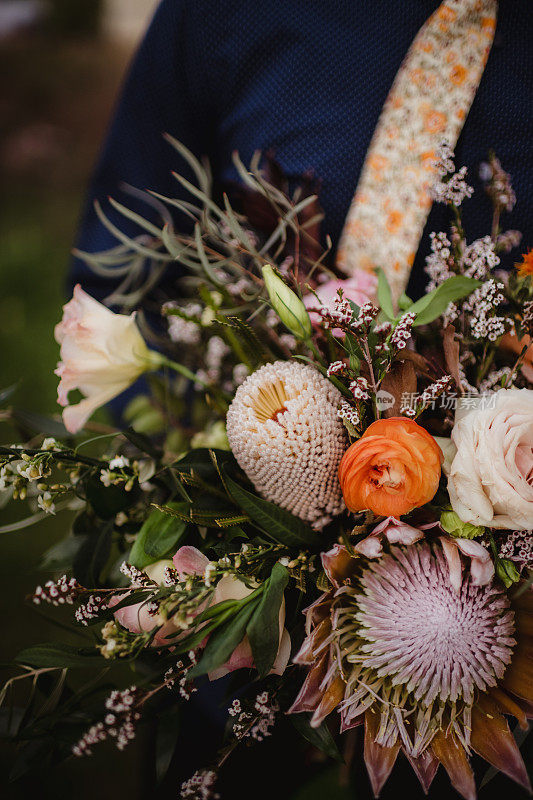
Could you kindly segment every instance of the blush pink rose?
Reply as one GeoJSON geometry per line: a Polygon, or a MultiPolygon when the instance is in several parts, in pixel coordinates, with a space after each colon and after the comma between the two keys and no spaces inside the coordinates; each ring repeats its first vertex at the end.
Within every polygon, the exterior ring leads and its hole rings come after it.
{"type": "MultiPolygon", "coordinates": [[[[114,614],[115,619],[125,628],[133,633],[150,632],[156,627],[162,626],[153,638],[151,646],[160,647],[169,644],[168,637],[178,632],[178,628],[171,619],[165,621],[160,614],[151,614],[149,610],[149,603],[138,603],[118,609],[114,614]]],[[[144,569],[149,578],[162,585],[165,568],[174,566],[171,560],[161,560],[149,566],[144,569]]],[[[110,608],[118,604],[124,597],[117,596],[110,600],[110,608]]]]}
{"type": "Polygon", "coordinates": [[[453,509],[462,521],[479,526],[516,530],[530,530],[533,526],[533,389],[500,389],[490,399],[485,408],[475,408],[459,418],[452,431],[452,439],[457,451],[448,472],[448,489],[453,509]]]}
{"type": "MultiPolygon", "coordinates": [[[[178,572],[180,579],[184,579],[189,574],[203,575],[209,562],[208,558],[193,546],[182,546],[173,558],[175,568],[178,572]]],[[[246,635],[233,652],[227,662],[215,670],[211,671],[208,676],[210,680],[215,680],[233,671],[244,668],[253,668],[254,664],[250,643],[246,635]]],[[[243,582],[232,576],[226,576],[219,581],[215,589],[210,605],[215,605],[226,600],[241,600],[254,591],[247,587],[243,582]]],[[[279,616],[279,627],[280,641],[277,655],[271,673],[281,675],[284,671],[289,660],[291,645],[290,636],[284,627],[285,617],[285,604],[283,600],[279,616]]]]}
{"type": "MultiPolygon", "coordinates": [[[[154,638],[151,646],[160,647],[170,643],[167,637],[182,631],[173,622],[172,618],[165,622],[159,615],[150,615],[147,604],[141,603],[119,609],[115,614],[117,621],[124,627],[133,632],[149,631],[159,625],[163,625],[154,638]]],[[[185,580],[188,575],[203,576],[210,560],[194,546],[183,546],[177,552],[171,561],[164,560],[151,565],[145,570],[149,577],[158,583],[162,583],[165,567],[173,566],[178,573],[180,580],[185,580]]],[[[227,662],[208,674],[209,680],[215,680],[235,670],[243,668],[253,668],[254,664],[250,643],[246,635],[233,652],[227,662]]],[[[249,595],[253,590],[247,587],[243,582],[232,576],[226,576],[219,581],[208,604],[215,605],[226,600],[240,600],[249,595]]],[[[285,604],[283,600],[279,615],[279,627],[280,639],[278,651],[271,673],[281,675],[284,671],[290,658],[291,642],[289,634],[284,627],[285,617],[285,604]]],[[[209,637],[206,637],[201,646],[205,646],[209,637]]],[[[112,604],[117,604],[121,598],[117,598],[112,604]]],[[[197,608],[200,614],[204,607],[197,608]]]]}
{"type": "MultiPolygon", "coordinates": [[[[375,273],[362,270],[358,270],[353,277],[346,279],[333,279],[319,285],[316,289],[316,295],[309,293],[303,297],[303,302],[309,313],[310,318],[313,325],[318,325],[321,320],[320,309],[324,308],[333,310],[339,289],[343,289],[343,297],[359,306],[375,299],[377,288],[377,277],[375,273]]],[[[332,332],[337,336],[342,334],[339,328],[332,332]]]]}

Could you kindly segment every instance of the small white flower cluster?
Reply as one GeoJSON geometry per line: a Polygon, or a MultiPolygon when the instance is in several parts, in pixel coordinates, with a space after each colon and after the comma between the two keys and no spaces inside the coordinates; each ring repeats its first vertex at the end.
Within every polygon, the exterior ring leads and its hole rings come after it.
{"type": "Polygon", "coordinates": [[[46,437],[43,441],[40,449],[46,451],[56,451],[61,450],[61,447],[54,437],[46,437]]]}
{"type": "Polygon", "coordinates": [[[505,558],[514,562],[519,566],[521,570],[525,569],[529,570],[533,569],[533,530],[528,531],[514,531],[507,534],[504,541],[499,548],[499,554],[500,558],[505,558]]]}
{"type": "Polygon", "coordinates": [[[233,369],[233,375],[232,373],[234,387],[240,386],[249,375],[249,371],[248,366],[242,363],[238,363],[233,369]]]}
{"type": "Polygon", "coordinates": [[[124,490],[128,492],[132,490],[138,474],[138,463],[136,462],[132,465],[134,474],[132,475],[124,470],[130,469],[130,462],[128,458],[124,456],[116,456],[109,461],[108,468],[100,470],[100,481],[106,487],[113,485],[117,485],[124,484],[124,490]]]}
{"type": "Polygon", "coordinates": [[[295,336],[291,334],[287,333],[282,333],[279,337],[280,342],[284,346],[290,351],[294,351],[297,345],[297,340],[295,336]]]}
{"type": "Polygon", "coordinates": [[[68,578],[64,575],[56,581],[47,581],[43,587],[39,585],[36,588],[32,597],[32,602],[38,606],[42,601],[56,606],[66,604],[72,605],[75,599],[83,588],[74,578],[68,578]]]}
{"type": "Polygon", "coordinates": [[[32,481],[41,479],[47,477],[51,474],[51,469],[46,461],[35,459],[30,459],[30,457],[23,453],[22,455],[23,463],[17,466],[17,473],[23,478],[31,482],[32,481]]]}
{"type": "Polygon", "coordinates": [[[202,313],[202,306],[197,303],[190,303],[180,308],[177,303],[171,301],[164,304],[162,308],[162,313],[168,315],[168,330],[169,336],[172,342],[192,345],[196,345],[200,344],[201,338],[201,332],[199,324],[199,319],[202,313]],[[168,313],[178,309],[184,316],[179,316],[175,314],[168,313]],[[197,318],[197,322],[196,320],[190,318],[197,318]]]}
{"type": "Polygon", "coordinates": [[[51,514],[55,514],[55,505],[52,498],[52,494],[48,491],[46,491],[39,495],[37,499],[37,503],[39,508],[46,513],[51,514]]]}
{"type": "Polygon", "coordinates": [[[463,305],[464,310],[472,312],[470,323],[471,332],[475,339],[486,338],[490,341],[495,341],[506,332],[506,317],[496,316],[496,311],[504,300],[504,296],[501,292],[504,288],[503,284],[494,280],[490,279],[472,293],[463,305]]]}
{"type": "Polygon", "coordinates": [[[510,367],[506,366],[498,370],[491,371],[484,380],[480,383],[479,390],[482,395],[494,389],[497,385],[501,386],[503,378],[507,378],[511,375],[512,371],[510,367]]]}
{"type": "Polygon", "coordinates": [[[163,585],[166,587],[172,587],[176,585],[179,581],[179,576],[178,572],[175,568],[166,566],[163,573],[163,585]]]}
{"type": "Polygon", "coordinates": [[[437,181],[432,188],[432,195],[434,200],[441,203],[453,205],[457,207],[460,206],[464,199],[472,196],[473,192],[473,187],[466,182],[467,171],[467,167],[463,166],[456,172],[451,175],[448,180],[442,181],[437,181]]]}
{"type": "Polygon", "coordinates": [[[441,177],[443,177],[455,171],[455,165],[454,161],[455,157],[455,153],[447,141],[442,141],[437,149],[435,162],[433,164],[436,173],[441,177]]]}
{"type": "Polygon", "coordinates": [[[511,184],[511,176],[502,168],[501,163],[496,157],[492,157],[489,162],[484,162],[480,165],[479,174],[482,181],[486,184],[485,189],[496,208],[509,212],[513,209],[516,202],[516,196],[511,184]]]}
{"type": "Polygon", "coordinates": [[[347,401],[343,399],[337,413],[339,418],[346,421],[352,426],[357,427],[361,421],[359,413],[355,407],[351,405],[347,401]]]}
{"type": "Polygon", "coordinates": [[[179,692],[180,696],[187,702],[193,693],[197,692],[197,688],[189,681],[187,677],[188,673],[197,662],[197,657],[195,651],[188,651],[189,664],[185,664],[182,660],[178,660],[175,666],[168,669],[164,676],[165,685],[169,689],[173,689],[178,681],[179,692]]]}
{"type": "Polygon", "coordinates": [[[252,711],[246,711],[242,709],[240,700],[234,699],[228,710],[229,715],[235,719],[232,725],[232,733],[239,740],[248,738],[253,739],[259,742],[272,734],[272,730],[276,721],[276,716],[279,711],[279,706],[277,702],[269,700],[269,695],[266,690],[256,696],[252,711]]]}
{"type": "Polygon", "coordinates": [[[398,350],[404,349],[407,345],[407,343],[411,337],[411,329],[416,318],[416,314],[412,312],[408,312],[402,316],[392,332],[390,339],[390,343],[398,350]]]}
{"type": "Polygon", "coordinates": [[[496,245],[501,252],[508,253],[515,248],[519,246],[522,239],[522,232],[515,230],[508,230],[498,235],[496,241],[496,245]]]}
{"type": "Polygon", "coordinates": [[[423,391],[417,400],[416,411],[417,415],[434,403],[436,399],[449,389],[453,381],[452,375],[446,375],[433,383],[423,391]]]}
{"type": "Polygon", "coordinates": [[[369,387],[368,382],[365,377],[358,377],[350,383],[349,388],[352,393],[355,400],[365,401],[370,399],[370,396],[368,390],[369,387]]]}
{"type": "Polygon", "coordinates": [[[494,243],[489,235],[476,240],[466,247],[462,259],[463,272],[467,276],[479,280],[483,280],[489,276],[492,270],[500,264],[500,258],[495,252],[494,247],[494,243]]]}
{"type": "Polygon", "coordinates": [[[91,595],[85,603],[80,605],[76,610],[74,615],[77,622],[82,625],[87,626],[89,622],[97,618],[101,612],[107,609],[108,607],[107,601],[99,595],[91,595]]]}
{"type": "MultiPolygon", "coordinates": [[[[215,384],[220,380],[222,364],[225,357],[230,353],[230,349],[223,339],[218,336],[212,336],[208,341],[205,353],[205,361],[206,369],[197,370],[198,377],[203,381],[210,384],[215,384]]],[[[199,391],[203,391],[204,387],[201,383],[195,383],[195,389],[199,391]]]]}
{"type": "Polygon", "coordinates": [[[367,333],[373,321],[379,313],[379,309],[376,305],[369,301],[361,306],[357,317],[351,324],[352,331],[359,333],[367,333]]]}
{"type": "Polygon", "coordinates": [[[148,576],[145,572],[126,562],[123,562],[120,567],[120,572],[126,576],[130,581],[131,586],[135,588],[143,588],[152,587],[156,585],[148,576]]]}
{"type": "Polygon", "coordinates": [[[348,326],[352,324],[354,313],[350,304],[344,297],[338,296],[335,299],[333,308],[321,307],[320,312],[325,329],[331,329],[340,325],[348,326]]]}
{"type": "Polygon", "coordinates": [[[197,770],[191,778],[182,783],[180,793],[181,800],[218,800],[220,795],[214,792],[214,786],[218,777],[215,772],[211,770],[197,770]]]}
{"type": "Polygon", "coordinates": [[[452,244],[444,232],[437,233],[433,232],[430,235],[430,242],[431,252],[426,258],[426,263],[425,270],[430,279],[426,292],[432,291],[438,286],[454,274],[450,269],[452,252],[451,250],[452,244]]]}
{"type": "Polygon", "coordinates": [[[341,360],[330,363],[327,369],[327,378],[331,377],[332,375],[341,374],[346,370],[346,364],[341,360]]]}
{"type": "Polygon", "coordinates": [[[116,746],[119,750],[123,750],[131,740],[135,739],[135,724],[141,716],[134,709],[134,705],[139,695],[136,686],[132,686],[128,689],[122,690],[114,690],[105,702],[107,713],[103,722],[99,722],[92,726],[72,748],[73,754],[79,757],[92,754],[92,747],[96,744],[109,738],[115,739],[116,746]]]}
{"type": "Polygon", "coordinates": [[[455,155],[448,143],[443,142],[440,146],[437,152],[437,159],[434,164],[435,170],[437,174],[441,179],[436,182],[432,189],[433,198],[437,202],[459,206],[466,197],[471,197],[473,193],[473,188],[466,183],[467,168],[464,166],[457,171],[454,163],[455,155]]]}
{"type": "Polygon", "coordinates": [[[341,512],[344,506],[337,474],[337,469],[347,444],[346,432],[337,414],[342,397],[339,391],[313,367],[296,362],[280,361],[263,366],[255,372],[238,388],[227,415],[227,433],[229,442],[237,461],[262,496],[310,523],[341,512]]]}

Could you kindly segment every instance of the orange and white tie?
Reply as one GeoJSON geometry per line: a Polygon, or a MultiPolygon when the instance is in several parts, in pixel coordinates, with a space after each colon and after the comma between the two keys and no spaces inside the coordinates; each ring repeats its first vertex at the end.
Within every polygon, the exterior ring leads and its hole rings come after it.
{"type": "Polygon", "coordinates": [[[435,180],[435,160],[439,145],[444,141],[454,148],[479,85],[494,38],[498,0],[445,0],[420,29],[398,72],[379,119],[346,220],[338,251],[337,264],[343,272],[353,274],[357,269],[372,270],[383,267],[396,299],[404,292],[432,202],[431,188],[435,180]]]}

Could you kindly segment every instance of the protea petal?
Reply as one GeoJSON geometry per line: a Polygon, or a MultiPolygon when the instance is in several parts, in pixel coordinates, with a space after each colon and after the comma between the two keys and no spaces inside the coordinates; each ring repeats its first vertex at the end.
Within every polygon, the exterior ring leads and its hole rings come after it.
{"type": "Polygon", "coordinates": [[[523,730],[528,730],[528,724],[526,711],[507,693],[498,687],[496,687],[490,691],[490,697],[494,700],[499,710],[505,714],[510,714],[514,716],[523,730]]]}
{"type": "Polygon", "coordinates": [[[400,747],[399,743],[391,747],[384,747],[376,742],[376,738],[378,733],[380,715],[374,712],[366,711],[365,718],[364,758],[374,795],[377,799],[395,764],[400,747]]]}
{"type": "Polygon", "coordinates": [[[427,749],[417,757],[415,757],[404,751],[420,782],[425,794],[427,794],[434,778],[439,765],[439,761],[430,749],[427,749]]]}
{"type": "Polygon", "coordinates": [[[506,670],[502,684],[506,690],[507,689],[519,697],[529,702],[533,703],[533,653],[524,651],[526,650],[520,645],[515,652],[511,663],[506,670]]]}
{"type": "Polygon", "coordinates": [[[533,613],[522,612],[518,612],[515,617],[516,621],[517,631],[524,636],[533,637],[533,613]]]}
{"type": "Polygon", "coordinates": [[[320,702],[314,713],[310,723],[312,727],[318,727],[327,716],[337,707],[344,697],[345,689],[345,683],[338,675],[332,682],[323,694],[320,702]]]}
{"type": "Polygon", "coordinates": [[[320,686],[325,676],[327,668],[327,656],[325,655],[310,670],[292,706],[289,709],[287,713],[314,712],[321,700],[322,694],[320,686]]]}
{"type": "Polygon", "coordinates": [[[295,664],[304,665],[313,664],[316,659],[318,649],[324,640],[328,637],[331,632],[331,620],[328,618],[322,621],[304,641],[300,649],[293,659],[295,664]]]}
{"type": "Polygon", "coordinates": [[[455,739],[451,734],[447,736],[443,731],[438,731],[431,743],[431,748],[433,753],[448,773],[450,780],[455,789],[467,800],[476,800],[476,791],[474,775],[469,763],[465,750],[455,739]]]}
{"type": "Polygon", "coordinates": [[[533,614],[533,588],[528,588],[523,591],[521,591],[523,585],[522,583],[512,599],[512,604],[515,610],[522,610],[533,614]]]}
{"type": "Polygon", "coordinates": [[[472,710],[472,721],[471,744],[474,750],[497,769],[521,785],[527,790],[531,790],[530,782],[520,751],[505,719],[498,711],[495,703],[485,695],[481,695],[477,703],[472,710]]]}
{"type": "Polygon", "coordinates": [[[335,544],[329,551],[321,554],[322,565],[330,581],[337,587],[341,586],[346,579],[353,575],[355,564],[356,563],[354,559],[343,545],[335,544]]]}

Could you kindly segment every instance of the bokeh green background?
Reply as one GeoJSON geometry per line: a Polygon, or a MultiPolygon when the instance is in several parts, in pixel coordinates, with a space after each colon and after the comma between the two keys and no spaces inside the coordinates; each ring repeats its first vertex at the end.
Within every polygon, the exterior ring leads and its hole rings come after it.
{"type": "MultiPolygon", "coordinates": [[[[0,389],[18,383],[13,405],[48,415],[57,414],[56,397],[57,378],[52,374],[59,356],[52,329],[60,318],[70,253],[87,182],[103,136],[120,82],[132,51],[133,41],[110,39],[99,27],[101,0],[54,0],[51,14],[40,25],[0,41],[0,73],[3,77],[0,98],[0,389]]],[[[25,645],[58,638],[58,630],[42,620],[24,600],[36,584],[50,577],[38,568],[42,553],[63,535],[69,519],[51,518],[23,531],[0,534],[0,576],[2,619],[0,658],[4,665],[25,645]]],[[[0,795],[7,800],[23,799],[38,788],[40,797],[67,798],[74,789],[78,798],[95,797],[95,776],[113,775],[113,759],[108,752],[84,762],[73,762],[56,775],[38,775],[26,782],[8,784],[14,749],[4,745],[0,752],[0,795]]],[[[99,781],[97,797],[137,796],[143,766],[135,747],[124,758],[120,780],[99,781]]],[[[23,504],[12,504],[0,511],[0,527],[29,514],[23,504]]],[[[0,442],[7,443],[13,439],[13,427],[0,416],[0,442]]]]}

